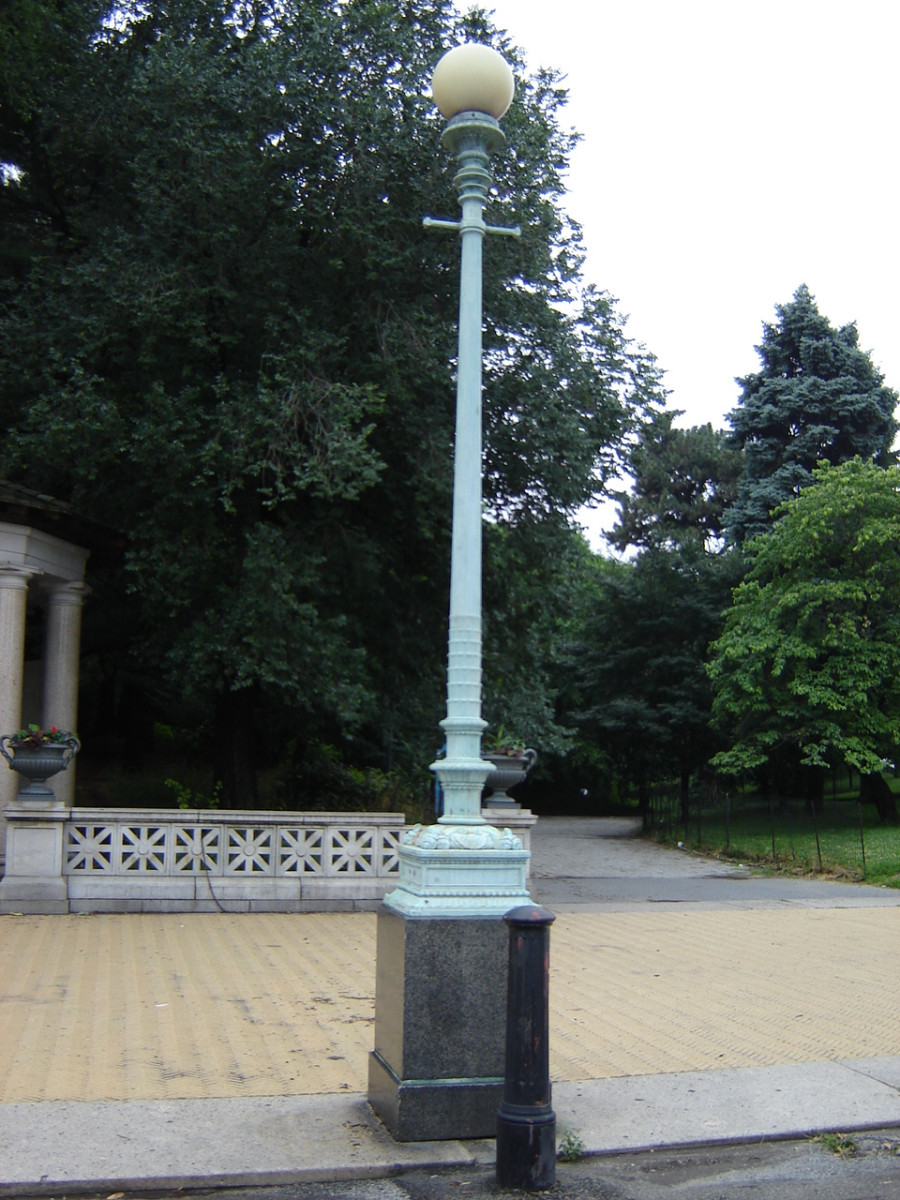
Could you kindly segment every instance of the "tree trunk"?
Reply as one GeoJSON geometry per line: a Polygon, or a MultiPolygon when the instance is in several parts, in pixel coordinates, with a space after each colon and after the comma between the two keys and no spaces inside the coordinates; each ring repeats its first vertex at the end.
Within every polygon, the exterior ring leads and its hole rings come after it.
{"type": "Polygon", "coordinates": [[[860,776],[860,799],[862,803],[869,803],[874,805],[881,821],[885,823],[898,823],[898,815],[896,798],[880,772],[860,776]]]}
{"type": "Polygon", "coordinates": [[[251,687],[238,690],[226,690],[217,694],[214,713],[215,731],[214,764],[216,781],[222,784],[221,803],[222,808],[253,808],[257,806],[256,743],[255,717],[257,708],[256,688],[251,687]]]}

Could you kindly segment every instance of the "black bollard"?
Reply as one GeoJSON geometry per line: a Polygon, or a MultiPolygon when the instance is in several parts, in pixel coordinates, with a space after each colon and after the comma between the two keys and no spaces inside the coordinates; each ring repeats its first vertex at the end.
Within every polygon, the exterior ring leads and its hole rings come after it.
{"type": "Polygon", "coordinates": [[[556,1177],[556,1117],[551,1106],[551,1085],[549,1075],[549,927],[555,919],[554,914],[538,906],[526,905],[511,910],[504,917],[510,932],[504,1095],[498,1114],[496,1152],[496,1176],[499,1187],[541,1190],[553,1187],[556,1177]]]}

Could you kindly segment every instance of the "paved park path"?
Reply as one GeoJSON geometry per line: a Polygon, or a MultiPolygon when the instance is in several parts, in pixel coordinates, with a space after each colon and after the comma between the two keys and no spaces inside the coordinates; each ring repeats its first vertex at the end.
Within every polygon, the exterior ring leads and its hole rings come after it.
{"type": "Polygon", "coordinates": [[[532,849],[532,895],[555,913],[595,910],[645,910],[649,904],[689,904],[696,908],[762,908],[770,906],[837,907],[900,906],[900,890],[754,873],[739,863],[705,858],[639,837],[640,821],[632,818],[582,818],[552,817],[539,820],[532,849]]]}
{"type": "MultiPolygon", "coordinates": [[[[621,822],[551,819],[538,822],[533,845],[533,896],[558,912],[551,943],[551,1072],[556,1081],[599,1080],[626,1076],[900,1056],[896,1000],[900,990],[900,892],[798,880],[762,881],[729,864],[713,863],[635,839],[621,822]]],[[[239,914],[0,916],[0,1103],[55,1100],[159,1100],[364,1093],[374,1010],[375,915],[361,914],[239,914]]]]}

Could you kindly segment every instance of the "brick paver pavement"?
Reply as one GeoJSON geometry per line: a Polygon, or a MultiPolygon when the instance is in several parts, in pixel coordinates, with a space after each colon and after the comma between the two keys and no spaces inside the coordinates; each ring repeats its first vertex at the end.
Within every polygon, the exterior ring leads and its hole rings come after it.
{"type": "MultiPolygon", "coordinates": [[[[0,1102],[60,1099],[107,1100],[275,1096],[365,1091],[374,1006],[375,915],[362,914],[0,916],[0,1102]]],[[[591,912],[559,915],[551,937],[551,1072],[559,1080],[900,1055],[900,1026],[895,1011],[900,988],[900,908],[720,910],[714,911],[591,912]]]]}

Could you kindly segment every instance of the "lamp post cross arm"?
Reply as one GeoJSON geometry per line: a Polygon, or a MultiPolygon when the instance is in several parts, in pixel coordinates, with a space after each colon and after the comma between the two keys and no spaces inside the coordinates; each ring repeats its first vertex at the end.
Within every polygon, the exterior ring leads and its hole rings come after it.
{"type": "Polygon", "coordinates": [[[467,229],[478,228],[481,232],[516,237],[521,237],[521,227],[517,225],[512,227],[491,226],[484,223],[453,221],[428,217],[424,217],[422,223],[425,228],[442,228],[461,232],[467,229]]]}

